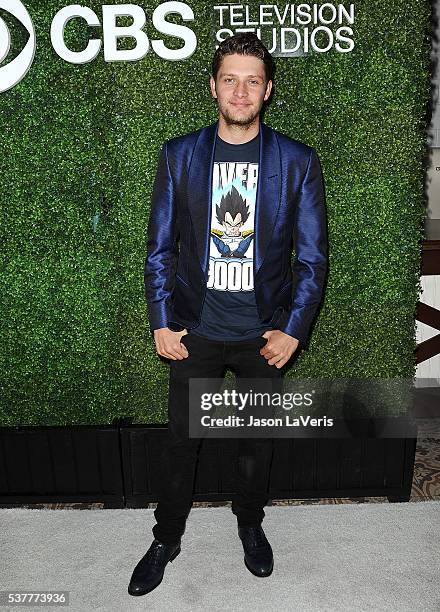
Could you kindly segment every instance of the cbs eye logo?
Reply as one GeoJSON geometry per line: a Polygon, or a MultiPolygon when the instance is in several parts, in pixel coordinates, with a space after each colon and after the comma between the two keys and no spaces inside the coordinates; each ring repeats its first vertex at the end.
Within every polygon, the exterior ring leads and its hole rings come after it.
{"type": "MultiPolygon", "coordinates": [[[[30,68],[34,58],[36,47],[36,40],[34,28],[32,21],[28,12],[20,0],[0,0],[0,9],[5,10],[15,17],[26,29],[29,34],[29,38],[25,46],[16,58],[4,66],[0,66],[0,93],[8,90],[22,80],[30,68]]],[[[9,53],[11,42],[9,28],[0,16],[0,64],[9,53]]]]}

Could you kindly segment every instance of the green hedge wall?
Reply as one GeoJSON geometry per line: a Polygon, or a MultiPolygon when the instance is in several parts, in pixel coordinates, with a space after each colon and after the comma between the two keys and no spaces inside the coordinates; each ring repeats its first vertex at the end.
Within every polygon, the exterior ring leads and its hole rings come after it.
{"type": "MultiPolygon", "coordinates": [[[[150,197],[160,147],[165,139],[195,130],[218,119],[216,105],[209,92],[210,63],[214,49],[211,28],[211,4],[192,0],[198,48],[187,61],[164,61],[151,51],[139,62],[105,63],[102,52],[92,63],[72,66],[54,53],[49,39],[50,23],[57,10],[69,2],[29,0],[25,3],[36,27],[37,49],[34,65],[23,80],[0,97],[1,216],[3,247],[1,251],[1,391],[0,424],[104,424],[119,416],[132,416],[141,423],[166,421],[168,363],[157,356],[148,325],[143,279],[150,197]]],[[[426,108],[429,100],[430,3],[425,0],[364,0],[355,2],[354,51],[345,54],[334,51],[293,58],[276,58],[275,97],[264,118],[269,125],[316,148],[322,163],[326,187],[329,228],[330,270],[325,297],[307,350],[299,353],[287,375],[293,378],[405,378],[415,376],[415,309],[419,294],[420,244],[423,235],[426,108]]],[[[69,46],[80,51],[90,35],[83,22],[75,19],[67,28],[69,46]]],[[[19,27],[13,25],[11,59],[25,40],[19,27]]],[[[150,15],[159,2],[140,3],[147,13],[146,33],[155,37],[150,15]]],[[[168,47],[179,48],[182,42],[160,34],[168,47]]],[[[101,2],[86,3],[101,17],[101,2]]],[[[134,42],[125,38],[118,47],[130,48],[134,42]]]]}

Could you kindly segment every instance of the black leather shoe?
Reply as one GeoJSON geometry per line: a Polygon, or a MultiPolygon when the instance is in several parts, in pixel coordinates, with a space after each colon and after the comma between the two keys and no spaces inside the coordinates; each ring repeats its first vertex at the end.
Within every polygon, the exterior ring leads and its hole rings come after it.
{"type": "Polygon", "coordinates": [[[271,575],[273,568],[273,552],[270,544],[267,539],[261,526],[255,527],[238,527],[238,533],[243,545],[245,555],[244,557],[245,565],[251,573],[259,577],[265,577],[271,575]]]}
{"type": "Polygon", "coordinates": [[[149,549],[136,566],[133,572],[128,588],[128,593],[135,596],[139,595],[143,595],[155,589],[161,582],[163,578],[165,567],[169,561],[172,562],[181,551],[180,541],[174,545],[165,544],[155,539],[149,549]]]}

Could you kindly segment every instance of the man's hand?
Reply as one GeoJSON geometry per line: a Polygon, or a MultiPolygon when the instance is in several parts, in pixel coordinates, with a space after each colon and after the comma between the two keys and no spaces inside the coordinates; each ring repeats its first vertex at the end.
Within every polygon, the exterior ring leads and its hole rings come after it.
{"type": "Polygon", "coordinates": [[[157,353],[162,356],[174,360],[180,360],[188,357],[189,354],[185,345],[180,342],[181,336],[188,334],[187,328],[181,331],[175,332],[166,327],[154,330],[154,337],[157,353]]]}
{"type": "Polygon", "coordinates": [[[288,361],[299,345],[299,340],[279,330],[270,330],[261,335],[269,340],[264,347],[260,350],[260,354],[264,356],[268,361],[268,365],[274,365],[279,369],[288,361]]]}

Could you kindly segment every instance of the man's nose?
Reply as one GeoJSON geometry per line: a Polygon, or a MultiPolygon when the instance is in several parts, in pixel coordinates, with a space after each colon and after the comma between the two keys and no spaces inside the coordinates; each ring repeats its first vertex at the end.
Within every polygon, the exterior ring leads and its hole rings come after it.
{"type": "Polygon", "coordinates": [[[243,96],[247,95],[247,87],[246,83],[242,83],[238,82],[235,88],[235,89],[234,93],[239,96],[243,96]]]}

